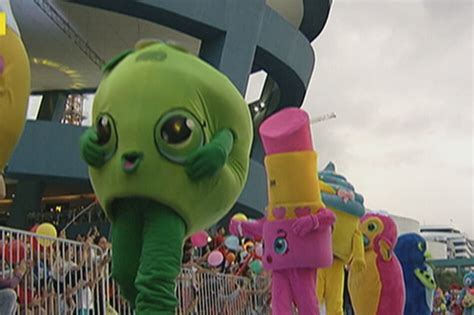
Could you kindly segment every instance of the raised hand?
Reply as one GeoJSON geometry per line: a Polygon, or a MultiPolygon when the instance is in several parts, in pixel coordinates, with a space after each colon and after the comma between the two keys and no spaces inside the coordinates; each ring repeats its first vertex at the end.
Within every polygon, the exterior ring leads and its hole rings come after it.
{"type": "Polygon", "coordinates": [[[292,228],[293,232],[294,233],[299,236],[302,237],[306,235],[312,231],[317,229],[319,226],[319,221],[316,215],[308,215],[299,218],[292,224],[292,228]]]}
{"type": "Polygon", "coordinates": [[[22,260],[15,269],[15,276],[16,274],[19,278],[23,278],[23,277],[28,270],[28,265],[26,261],[24,260],[22,260]]]}
{"type": "Polygon", "coordinates": [[[325,225],[331,225],[335,223],[336,219],[336,218],[334,214],[331,210],[325,208],[321,208],[316,215],[318,219],[320,224],[325,225]]]}
{"type": "Polygon", "coordinates": [[[208,177],[212,177],[218,173],[223,168],[232,149],[234,140],[233,135],[230,130],[225,129],[215,135],[211,142],[200,148],[195,152],[189,156],[185,163],[185,168],[188,175],[192,180],[199,180],[208,177]]]}
{"type": "Polygon", "coordinates": [[[80,147],[81,155],[84,160],[88,165],[92,167],[99,168],[105,164],[106,160],[106,150],[98,143],[99,139],[98,135],[93,128],[88,128],[80,138],[80,147]]]}

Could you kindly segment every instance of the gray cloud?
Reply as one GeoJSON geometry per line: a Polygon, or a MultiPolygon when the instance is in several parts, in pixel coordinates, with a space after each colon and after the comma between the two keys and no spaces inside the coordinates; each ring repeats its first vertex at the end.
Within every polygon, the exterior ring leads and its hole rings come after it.
{"type": "Polygon", "coordinates": [[[314,117],[334,110],[339,117],[335,120],[318,124],[313,127],[315,145],[319,152],[321,168],[330,160],[335,161],[340,172],[345,174],[366,197],[367,206],[374,209],[386,209],[396,214],[412,217],[425,224],[445,224],[452,220],[456,226],[474,236],[473,198],[473,138],[472,87],[473,82],[472,1],[429,0],[423,1],[341,1],[335,2],[328,24],[320,37],[313,43],[318,61],[304,106],[314,117]]]}

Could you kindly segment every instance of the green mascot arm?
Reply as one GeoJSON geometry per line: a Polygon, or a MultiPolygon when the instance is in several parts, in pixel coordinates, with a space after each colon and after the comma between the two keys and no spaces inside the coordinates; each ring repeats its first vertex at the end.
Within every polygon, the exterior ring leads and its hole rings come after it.
{"type": "Polygon", "coordinates": [[[82,159],[90,166],[95,168],[99,168],[103,166],[106,161],[106,152],[102,146],[98,142],[99,138],[97,133],[93,128],[89,128],[80,138],[80,151],[82,159]]]}
{"type": "Polygon", "coordinates": [[[186,161],[186,171],[189,177],[193,180],[198,180],[216,175],[224,166],[233,147],[234,143],[234,134],[228,129],[223,129],[217,133],[211,141],[211,142],[194,152],[186,161]]]}

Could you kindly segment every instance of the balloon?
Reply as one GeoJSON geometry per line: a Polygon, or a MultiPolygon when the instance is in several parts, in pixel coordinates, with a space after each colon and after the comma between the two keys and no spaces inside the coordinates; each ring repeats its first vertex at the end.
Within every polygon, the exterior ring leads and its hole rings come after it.
{"type": "Polygon", "coordinates": [[[255,252],[257,256],[262,257],[263,257],[263,247],[262,243],[258,243],[255,248],[255,252]]]}
{"type": "Polygon", "coordinates": [[[226,259],[229,263],[233,263],[235,261],[236,257],[234,253],[228,253],[226,257],[226,259]]]}
{"type": "Polygon", "coordinates": [[[224,258],[221,252],[217,250],[215,250],[210,253],[208,257],[208,263],[209,265],[214,267],[218,266],[222,263],[224,258]]]}
{"type": "MultiPolygon", "coordinates": [[[[46,236],[56,238],[57,236],[57,231],[54,225],[53,225],[49,223],[44,223],[39,225],[36,229],[36,233],[42,236],[46,236]]],[[[39,238],[38,237],[38,241],[37,241],[40,246],[48,247],[54,243],[54,241],[49,239],[39,238]]]]}
{"type": "Polygon", "coordinates": [[[246,215],[241,213],[239,213],[235,215],[232,218],[233,220],[238,221],[247,221],[248,219],[246,215]]]}
{"type": "Polygon", "coordinates": [[[208,242],[208,238],[209,236],[207,232],[205,231],[200,231],[198,232],[197,232],[191,236],[191,241],[194,247],[196,247],[201,248],[206,246],[208,242]]]}
{"type": "MultiPolygon", "coordinates": [[[[42,236],[55,237],[57,237],[57,231],[53,224],[47,223],[43,223],[41,224],[37,224],[33,226],[30,230],[30,232],[32,232],[42,236]]],[[[44,249],[42,248],[47,248],[55,242],[52,240],[46,239],[39,237],[31,237],[31,239],[32,249],[36,251],[41,251],[44,249]]]]}
{"type": "Polygon", "coordinates": [[[263,265],[261,261],[262,260],[255,260],[251,262],[249,266],[252,271],[256,274],[259,275],[263,270],[263,265]]]}
{"type": "Polygon", "coordinates": [[[2,252],[2,256],[8,263],[15,264],[21,261],[25,258],[26,254],[26,247],[24,243],[20,241],[14,240],[10,243],[6,244],[3,248],[2,252]]]}
{"type": "Polygon", "coordinates": [[[239,239],[235,236],[230,236],[225,239],[224,243],[227,248],[231,250],[237,250],[240,248],[239,239]]]}
{"type": "Polygon", "coordinates": [[[249,241],[245,243],[244,246],[243,246],[246,251],[248,251],[254,248],[255,244],[251,241],[249,241]]]}

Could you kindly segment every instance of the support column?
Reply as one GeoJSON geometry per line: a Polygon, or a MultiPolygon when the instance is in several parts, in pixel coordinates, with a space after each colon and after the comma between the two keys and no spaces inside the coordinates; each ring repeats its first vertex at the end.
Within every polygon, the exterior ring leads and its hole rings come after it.
{"type": "Polygon", "coordinates": [[[42,120],[59,122],[62,118],[64,113],[66,101],[67,101],[68,93],[64,92],[54,91],[56,92],[48,92],[44,94],[41,102],[39,111],[37,116],[37,120],[42,120]]]}
{"type": "MultiPolygon", "coordinates": [[[[10,216],[7,222],[8,226],[24,229],[28,228],[27,223],[27,217],[28,213],[40,211],[41,207],[41,203],[45,185],[44,183],[38,180],[26,179],[20,179],[17,184],[15,197],[10,212],[10,216]]],[[[63,91],[53,91],[44,94],[41,102],[39,111],[36,120],[60,122],[63,116],[68,95],[68,93],[63,91]]]]}
{"type": "Polygon", "coordinates": [[[251,72],[259,37],[261,25],[266,4],[263,0],[240,0],[227,3],[232,7],[227,10],[233,14],[228,14],[226,23],[227,25],[227,31],[211,38],[206,38],[202,40],[200,56],[202,58],[228,76],[243,96],[245,94],[249,77],[251,72]]]}
{"type": "Polygon", "coordinates": [[[7,222],[8,226],[16,228],[24,229],[28,228],[27,223],[27,217],[28,213],[40,211],[41,206],[41,202],[44,190],[44,183],[40,181],[36,180],[31,180],[25,179],[18,182],[16,189],[15,198],[14,198],[10,213],[10,216],[7,222]]]}

